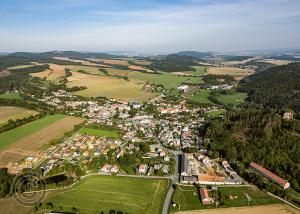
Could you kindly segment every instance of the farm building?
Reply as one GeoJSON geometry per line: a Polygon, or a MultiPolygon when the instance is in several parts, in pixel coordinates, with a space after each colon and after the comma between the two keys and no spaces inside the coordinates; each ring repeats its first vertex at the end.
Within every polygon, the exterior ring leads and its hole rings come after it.
{"type": "Polygon", "coordinates": [[[284,189],[286,189],[290,187],[290,183],[283,179],[273,173],[269,171],[263,167],[254,162],[251,162],[249,167],[256,172],[263,176],[279,185],[284,189]]]}
{"type": "Polygon", "coordinates": [[[199,194],[201,198],[201,201],[203,205],[207,205],[210,204],[210,200],[207,189],[205,188],[200,188],[199,190],[199,194]]]}

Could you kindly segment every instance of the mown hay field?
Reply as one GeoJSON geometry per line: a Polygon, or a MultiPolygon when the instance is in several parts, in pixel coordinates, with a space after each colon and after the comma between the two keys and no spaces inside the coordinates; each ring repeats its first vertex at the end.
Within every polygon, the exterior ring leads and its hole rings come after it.
{"type": "Polygon", "coordinates": [[[222,75],[229,75],[233,77],[237,80],[240,80],[248,76],[253,74],[256,71],[249,69],[244,69],[233,67],[209,67],[207,70],[207,74],[222,75]]]}
{"type": "Polygon", "coordinates": [[[44,202],[52,202],[55,210],[69,212],[70,212],[74,206],[80,213],[98,214],[102,211],[108,214],[110,210],[121,211],[124,213],[138,214],[142,213],[147,214],[160,214],[168,185],[168,179],[162,179],[140,178],[132,177],[110,176],[102,176],[96,175],[94,176],[90,176],[85,178],[69,189],[49,193],[48,197],[44,202]]]}
{"type": "Polygon", "coordinates": [[[32,110],[19,107],[11,106],[0,106],[0,125],[6,124],[8,120],[13,120],[20,119],[31,116],[31,115],[35,115],[39,112],[32,110]]]}

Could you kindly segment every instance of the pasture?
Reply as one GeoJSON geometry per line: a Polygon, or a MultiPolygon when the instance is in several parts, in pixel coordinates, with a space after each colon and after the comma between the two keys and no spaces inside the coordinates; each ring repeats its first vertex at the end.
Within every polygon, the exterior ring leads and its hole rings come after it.
{"type": "Polygon", "coordinates": [[[0,94],[0,99],[21,99],[20,94],[17,92],[12,92],[10,93],[0,94]]]}
{"type": "Polygon", "coordinates": [[[288,205],[278,204],[273,204],[271,205],[252,206],[250,207],[238,207],[228,208],[210,209],[208,210],[206,209],[194,211],[185,211],[175,212],[178,214],[228,214],[232,214],[236,213],[241,214],[249,214],[253,213],[258,214],[266,214],[270,213],[275,214],[296,214],[300,212],[288,205]]]}
{"type": "Polygon", "coordinates": [[[124,213],[138,214],[142,213],[149,214],[160,214],[167,189],[168,179],[162,179],[136,178],[132,177],[110,176],[102,176],[96,175],[87,177],[80,181],[69,189],[59,191],[50,193],[44,202],[50,202],[54,204],[54,209],[58,211],[70,212],[74,206],[80,213],[99,213],[102,211],[108,214],[110,210],[121,211],[124,213]]]}
{"type": "Polygon", "coordinates": [[[31,116],[32,115],[36,115],[38,112],[31,110],[19,107],[11,106],[0,106],[0,125],[6,124],[8,120],[13,120],[20,119],[31,116]]]}
{"type": "Polygon", "coordinates": [[[213,102],[207,98],[210,96],[210,90],[204,89],[202,89],[198,91],[189,97],[189,101],[190,100],[193,102],[200,104],[213,104],[213,102]]]}
{"type": "Polygon", "coordinates": [[[236,94],[228,95],[223,95],[217,96],[217,98],[218,102],[222,103],[224,105],[237,105],[244,101],[247,97],[247,93],[234,93],[236,94]]]}
{"type": "Polygon", "coordinates": [[[80,91],[75,94],[88,97],[106,96],[105,97],[118,99],[118,100],[141,101],[145,101],[157,95],[154,93],[143,90],[144,82],[142,81],[134,81],[136,80],[127,81],[119,78],[107,76],[106,77],[90,75],[76,72],[72,72],[73,75],[70,77],[68,77],[68,81],[67,85],[68,87],[81,86],[86,86],[87,89],[80,91]]]}
{"type": "MultiPolygon", "coordinates": [[[[280,203],[282,202],[267,195],[267,194],[256,188],[248,187],[218,187],[218,191],[222,192],[224,196],[224,204],[218,206],[221,207],[237,207],[248,206],[248,200],[246,196],[247,195],[252,199],[249,202],[249,206],[263,205],[280,203]]],[[[194,186],[177,186],[174,194],[172,200],[175,201],[178,206],[174,207],[170,206],[170,211],[173,212],[179,211],[179,204],[180,206],[180,210],[191,210],[208,209],[215,208],[215,204],[209,205],[202,205],[199,196],[198,189],[194,186]]],[[[209,192],[210,196],[211,198],[211,194],[209,192]]]]}
{"type": "Polygon", "coordinates": [[[0,165],[5,166],[9,163],[17,160],[27,155],[38,155],[40,150],[42,150],[43,146],[51,141],[51,140],[56,139],[63,137],[66,131],[71,131],[76,124],[83,122],[83,119],[75,117],[71,117],[63,115],[55,114],[57,115],[49,115],[45,117],[26,124],[1,134],[0,135],[0,165]]]}
{"type": "Polygon", "coordinates": [[[207,116],[213,118],[221,115],[225,113],[227,111],[224,109],[212,109],[214,110],[207,111],[206,114],[207,116]]]}
{"type": "Polygon", "coordinates": [[[119,138],[119,134],[118,131],[112,130],[105,130],[89,128],[82,128],[80,131],[81,134],[93,135],[98,136],[102,136],[112,138],[119,138]]]}
{"type": "Polygon", "coordinates": [[[164,86],[164,87],[168,89],[175,88],[181,83],[188,79],[189,79],[189,77],[183,76],[177,76],[171,73],[162,72],[159,74],[144,73],[135,71],[130,73],[129,72],[128,76],[130,80],[138,80],[146,82],[148,81],[155,84],[160,85],[160,84],[164,86]]]}
{"type": "Polygon", "coordinates": [[[207,74],[222,75],[228,75],[233,77],[237,80],[240,80],[248,76],[253,74],[256,71],[249,69],[244,69],[233,67],[209,67],[207,70],[207,74]]]}

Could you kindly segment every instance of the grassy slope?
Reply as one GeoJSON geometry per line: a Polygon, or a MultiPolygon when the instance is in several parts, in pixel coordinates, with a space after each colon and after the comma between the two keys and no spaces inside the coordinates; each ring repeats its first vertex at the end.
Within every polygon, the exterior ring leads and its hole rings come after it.
{"type": "Polygon", "coordinates": [[[80,213],[99,213],[103,211],[108,214],[110,209],[126,212],[133,214],[135,213],[140,214],[140,213],[149,214],[157,214],[161,213],[162,206],[168,180],[156,179],[135,178],[111,176],[91,176],[81,181],[70,189],[55,193],[51,193],[46,202],[51,201],[54,205],[54,209],[58,209],[61,205],[64,211],[71,211],[72,207],[76,207],[80,213]]]}
{"type": "Polygon", "coordinates": [[[205,113],[210,117],[216,117],[226,112],[226,110],[224,109],[219,109],[215,110],[212,110],[205,113]]]}
{"type": "Polygon", "coordinates": [[[10,93],[0,94],[0,98],[5,99],[21,99],[20,95],[18,94],[20,93],[14,92],[10,93]]]}
{"type": "Polygon", "coordinates": [[[223,104],[226,105],[237,105],[239,104],[246,99],[247,95],[246,93],[236,93],[232,95],[221,95],[217,97],[217,100],[223,104]]]}
{"type": "Polygon", "coordinates": [[[208,98],[210,91],[211,90],[209,90],[203,89],[205,90],[201,90],[195,93],[193,97],[190,98],[191,100],[200,104],[212,104],[213,102],[208,99],[208,98]]]}
{"type": "Polygon", "coordinates": [[[89,128],[82,128],[80,131],[81,134],[85,134],[99,136],[103,136],[113,138],[118,138],[119,136],[118,132],[114,131],[104,130],[100,130],[89,128]]]}
{"type": "Polygon", "coordinates": [[[0,149],[1,149],[8,145],[13,143],[22,138],[39,130],[40,130],[57,121],[64,118],[66,116],[57,114],[55,115],[50,115],[35,121],[29,123],[4,133],[0,134],[0,149]]]}
{"type": "MultiPolygon", "coordinates": [[[[218,207],[235,207],[248,206],[248,203],[247,199],[244,193],[248,194],[252,200],[249,204],[252,206],[269,204],[280,203],[280,201],[276,199],[272,198],[261,191],[256,189],[252,189],[248,187],[219,187],[218,190],[222,192],[225,196],[225,200],[224,204],[218,207]],[[229,200],[229,195],[235,198],[229,200]]],[[[178,186],[173,196],[172,200],[176,202],[176,203],[180,205],[180,210],[193,210],[209,208],[215,208],[215,205],[208,205],[204,206],[200,201],[197,188],[193,186],[178,186]]],[[[170,207],[170,211],[173,212],[178,211],[178,207],[170,207]]]]}

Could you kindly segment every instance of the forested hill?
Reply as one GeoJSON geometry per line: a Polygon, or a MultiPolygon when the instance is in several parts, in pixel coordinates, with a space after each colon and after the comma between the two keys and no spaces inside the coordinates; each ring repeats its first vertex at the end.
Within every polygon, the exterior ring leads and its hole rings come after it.
{"type": "Polygon", "coordinates": [[[256,103],[261,104],[265,107],[280,108],[290,108],[299,113],[300,111],[300,63],[291,63],[287,65],[273,67],[261,72],[256,73],[241,81],[238,90],[243,92],[247,92],[249,96],[248,100],[256,103]]]}
{"type": "Polygon", "coordinates": [[[198,59],[190,56],[182,56],[174,54],[172,54],[160,59],[155,59],[151,65],[149,67],[150,69],[158,71],[174,72],[179,71],[195,71],[195,69],[189,66],[194,66],[199,64],[195,62],[198,59]]]}

